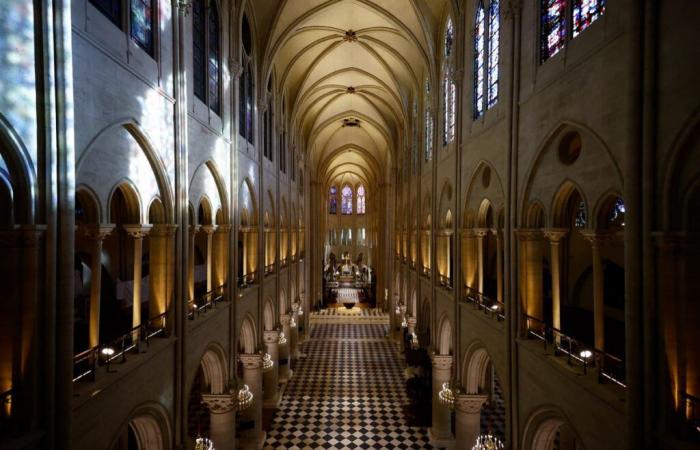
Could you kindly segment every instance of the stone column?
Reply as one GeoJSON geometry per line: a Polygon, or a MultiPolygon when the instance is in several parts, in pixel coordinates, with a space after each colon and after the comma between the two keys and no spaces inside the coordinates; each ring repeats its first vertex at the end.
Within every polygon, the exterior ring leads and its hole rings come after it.
{"type": "Polygon", "coordinates": [[[455,402],[455,414],[456,448],[469,450],[473,447],[480,433],[480,427],[481,409],[488,399],[488,395],[478,394],[462,394],[456,395],[455,402]]]}
{"type": "MultiPolygon", "coordinates": [[[[147,236],[152,226],[153,225],[125,225],[124,227],[127,232],[134,240],[134,255],[133,253],[134,262],[133,266],[134,270],[133,274],[132,329],[140,326],[142,322],[141,313],[141,296],[142,274],[142,266],[143,238],[147,236]]],[[[132,337],[135,342],[139,338],[139,334],[137,330],[132,337]]]]}
{"type": "Polygon", "coordinates": [[[236,393],[231,393],[227,394],[202,394],[202,403],[209,409],[210,415],[209,419],[210,437],[214,445],[217,450],[235,450],[236,438],[235,439],[236,423],[236,393]]]}
{"type": "Polygon", "coordinates": [[[604,301],[604,278],[602,252],[602,247],[611,241],[611,235],[599,232],[584,232],[583,235],[591,242],[592,250],[593,291],[594,315],[594,347],[599,350],[605,351],[604,332],[605,308],[604,301]]]}
{"type": "Polygon", "coordinates": [[[504,291],[504,277],[503,238],[503,234],[500,228],[492,231],[496,238],[496,242],[497,250],[496,248],[497,262],[497,300],[502,303],[504,302],[503,289],[504,291]]]}
{"type": "Polygon", "coordinates": [[[278,381],[281,383],[286,383],[291,378],[292,374],[290,367],[289,344],[286,333],[282,332],[279,337],[278,342],[279,360],[278,371],[278,381]]]}
{"type": "Polygon", "coordinates": [[[107,225],[88,225],[83,228],[84,235],[92,242],[91,254],[91,275],[89,315],[89,349],[99,345],[100,325],[101,281],[101,261],[103,240],[114,230],[115,225],[109,224],[107,225]]]}
{"type": "Polygon", "coordinates": [[[550,259],[552,286],[552,326],[561,331],[561,243],[569,231],[565,229],[553,229],[545,231],[544,235],[549,239],[550,245],[550,259]]]}
{"type": "Polygon", "coordinates": [[[470,229],[464,229],[462,232],[462,262],[463,282],[465,286],[476,289],[478,281],[477,272],[478,274],[478,262],[475,256],[476,236],[474,230],[470,229]]]}
{"type": "Polygon", "coordinates": [[[172,240],[175,234],[176,225],[159,224],[153,226],[149,236],[150,244],[150,253],[149,257],[150,277],[149,290],[150,290],[149,313],[150,317],[155,317],[166,312],[170,306],[173,274],[171,270],[173,262],[169,259],[171,255],[172,240]]]}
{"type": "Polygon", "coordinates": [[[484,278],[485,274],[484,261],[484,241],[489,232],[489,229],[475,229],[475,234],[477,242],[477,260],[478,274],[477,278],[478,282],[478,291],[483,294],[484,292],[484,278]]]}
{"type": "Polygon", "coordinates": [[[229,253],[228,242],[230,233],[232,226],[229,224],[219,224],[214,235],[214,270],[214,288],[217,288],[226,284],[227,284],[227,280],[229,260],[229,253]]]}
{"type": "Polygon", "coordinates": [[[434,447],[443,448],[450,447],[454,444],[454,440],[451,429],[451,411],[442,405],[439,400],[439,392],[441,391],[443,383],[450,382],[452,377],[452,355],[432,355],[432,425],[428,431],[430,442],[434,447]]]}
{"type": "MultiPolygon", "coordinates": [[[[520,292],[521,310],[530,316],[540,320],[544,320],[542,294],[543,289],[542,282],[542,232],[538,229],[522,229],[517,231],[521,248],[519,265],[520,273],[520,292]]],[[[524,332],[528,332],[524,323],[521,329],[524,332]]]]}
{"type": "Polygon", "coordinates": [[[240,354],[239,358],[243,364],[243,381],[249,388],[253,395],[253,405],[241,413],[245,418],[254,422],[253,428],[245,431],[241,437],[244,443],[243,448],[262,448],[265,438],[265,433],[262,428],[262,408],[263,404],[262,397],[263,391],[262,368],[262,356],[259,354],[240,354]]]}
{"type": "Polygon", "coordinates": [[[187,262],[188,262],[187,274],[188,278],[188,296],[187,301],[194,301],[194,277],[195,255],[195,238],[197,233],[200,229],[200,225],[190,225],[189,230],[189,242],[188,240],[189,248],[188,253],[189,257],[187,262]]]}
{"type": "Polygon", "coordinates": [[[217,228],[215,225],[203,225],[201,228],[206,235],[206,292],[211,292],[214,286],[212,285],[213,275],[213,235],[217,228]]]}
{"type": "Polygon", "coordinates": [[[290,316],[289,326],[290,332],[289,338],[290,346],[290,360],[298,360],[300,356],[299,347],[299,332],[298,328],[297,317],[293,312],[290,316]]]}
{"type": "Polygon", "coordinates": [[[273,367],[263,374],[263,381],[264,385],[263,390],[264,407],[275,407],[279,398],[278,386],[279,378],[279,331],[275,330],[271,331],[264,331],[264,340],[267,352],[270,356],[273,363],[273,367]]]}

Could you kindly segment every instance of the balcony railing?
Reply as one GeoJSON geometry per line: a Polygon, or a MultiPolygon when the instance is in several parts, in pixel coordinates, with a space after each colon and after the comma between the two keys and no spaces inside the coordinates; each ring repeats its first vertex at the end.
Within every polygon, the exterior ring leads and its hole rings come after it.
{"type": "Polygon", "coordinates": [[[577,367],[585,374],[589,371],[595,371],[599,383],[611,381],[621,387],[626,387],[624,361],[612,355],[599,350],[565,334],[559,330],[548,325],[544,321],[525,314],[528,336],[542,341],[545,351],[552,349],[555,356],[566,357],[567,364],[577,367]]]}
{"type": "Polygon", "coordinates": [[[482,310],[484,314],[493,318],[498,321],[502,321],[505,320],[505,304],[489,297],[481,293],[477,290],[467,286],[465,289],[464,301],[474,305],[475,309],[482,310]]]}
{"type": "Polygon", "coordinates": [[[238,286],[242,288],[244,288],[250,285],[252,285],[256,283],[258,278],[258,273],[257,271],[253,271],[238,277],[238,286]]]}
{"type": "Polygon", "coordinates": [[[426,267],[423,267],[421,270],[421,276],[423,276],[429,278],[430,278],[431,274],[431,269],[426,267]]]}
{"type": "Polygon", "coordinates": [[[440,274],[438,277],[439,284],[443,287],[450,290],[453,288],[451,278],[448,276],[440,274]]]}
{"type": "Polygon", "coordinates": [[[188,303],[188,319],[193,320],[216,306],[216,304],[224,300],[224,293],[225,285],[222,285],[204,294],[197,300],[190,300],[188,303]]]}
{"type": "Polygon", "coordinates": [[[287,258],[282,258],[284,259],[281,259],[280,264],[282,268],[287,267],[288,262],[287,258]]]}
{"type": "Polygon", "coordinates": [[[275,271],[275,264],[273,263],[268,265],[264,267],[265,275],[266,276],[273,274],[275,271]]]}
{"type": "Polygon", "coordinates": [[[700,441],[700,398],[699,398],[687,393],[682,393],[685,403],[685,416],[686,418],[690,436],[696,441],[700,441]]]}
{"type": "Polygon", "coordinates": [[[73,359],[73,382],[84,380],[95,381],[97,366],[106,366],[109,373],[112,364],[117,362],[122,363],[126,362],[128,353],[138,353],[143,350],[142,343],[147,348],[150,344],[150,339],[165,333],[166,318],[169,312],[167,311],[132,329],[108,343],[93,347],[75,355],[73,359]]]}

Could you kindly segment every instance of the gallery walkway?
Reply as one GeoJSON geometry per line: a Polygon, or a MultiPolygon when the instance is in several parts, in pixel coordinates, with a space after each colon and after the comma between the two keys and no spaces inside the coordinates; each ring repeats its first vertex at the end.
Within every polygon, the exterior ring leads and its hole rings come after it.
{"type": "Polygon", "coordinates": [[[268,433],[266,449],[288,448],[293,449],[429,449],[427,429],[407,426],[404,416],[404,405],[408,403],[403,376],[403,368],[394,344],[385,338],[388,325],[355,320],[351,323],[322,323],[318,320],[312,327],[309,340],[303,345],[303,351],[307,356],[299,361],[268,433]]]}

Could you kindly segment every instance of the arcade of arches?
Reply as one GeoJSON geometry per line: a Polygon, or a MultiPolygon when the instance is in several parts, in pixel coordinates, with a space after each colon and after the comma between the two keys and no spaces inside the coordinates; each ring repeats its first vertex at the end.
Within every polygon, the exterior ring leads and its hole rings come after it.
{"type": "Polygon", "coordinates": [[[695,33],[700,3],[641,0],[61,0],[51,2],[4,0],[0,31],[0,449],[119,450],[306,448],[490,448],[482,442],[491,439],[512,450],[685,450],[700,444],[700,78],[695,33]]]}

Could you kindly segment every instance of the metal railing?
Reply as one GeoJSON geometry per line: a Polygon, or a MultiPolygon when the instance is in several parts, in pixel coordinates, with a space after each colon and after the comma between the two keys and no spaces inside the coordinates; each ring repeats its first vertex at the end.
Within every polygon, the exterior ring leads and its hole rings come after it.
{"type": "Polygon", "coordinates": [[[490,298],[477,290],[470,287],[466,286],[465,291],[464,301],[474,305],[475,309],[482,310],[484,314],[493,318],[498,321],[502,321],[505,320],[505,304],[495,299],[490,298]]]}
{"type": "Polygon", "coordinates": [[[273,274],[275,271],[275,264],[273,263],[268,265],[264,267],[265,276],[267,276],[273,274]]]}
{"type": "Polygon", "coordinates": [[[423,276],[429,278],[431,275],[431,269],[426,267],[422,267],[421,272],[421,276],[423,276]]]}
{"type": "Polygon", "coordinates": [[[245,287],[256,283],[258,278],[258,272],[256,271],[252,271],[238,277],[238,286],[241,287],[245,287]]]}
{"type": "Polygon", "coordinates": [[[624,360],[597,349],[563,333],[562,331],[552,327],[539,319],[525,314],[528,337],[539,339],[543,342],[545,352],[552,348],[555,356],[562,356],[567,358],[567,364],[581,368],[584,374],[591,370],[595,371],[599,383],[610,381],[621,387],[626,387],[625,370],[624,360]]]}
{"type": "Polygon", "coordinates": [[[440,274],[438,277],[439,284],[443,287],[450,290],[453,288],[452,281],[450,277],[445,275],[440,274]]]}
{"type": "Polygon", "coordinates": [[[287,258],[283,258],[282,260],[281,258],[280,264],[282,268],[286,267],[288,263],[288,262],[287,258]]]}
{"type": "Polygon", "coordinates": [[[202,295],[197,301],[191,299],[188,303],[188,312],[187,316],[191,321],[208,311],[208,310],[213,309],[216,304],[224,300],[224,293],[225,285],[221,285],[202,295]]]}
{"type": "Polygon", "coordinates": [[[136,353],[140,352],[140,343],[148,347],[152,338],[165,333],[166,319],[169,311],[162,313],[135,327],[110,342],[93,347],[73,356],[73,382],[84,380],[95,380],[96,373],[98,366],[106,366],[109,373],[112,362],[118,362],[124,363],[127,359],[127,354],[131,352],[136,353]]]}

